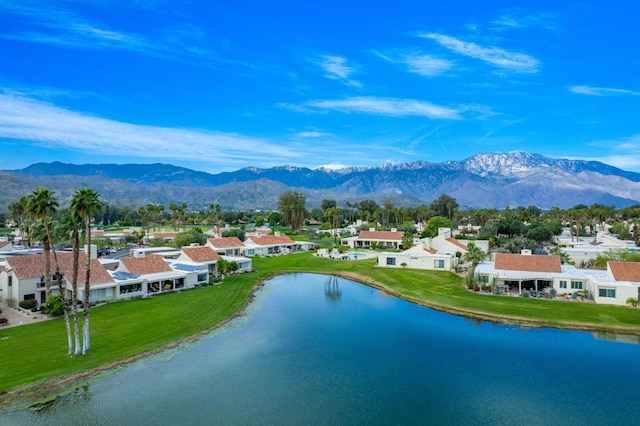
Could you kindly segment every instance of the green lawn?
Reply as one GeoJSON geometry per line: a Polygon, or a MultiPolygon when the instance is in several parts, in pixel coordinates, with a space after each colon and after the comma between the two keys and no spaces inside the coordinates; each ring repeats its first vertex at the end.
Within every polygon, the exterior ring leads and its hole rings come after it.
{"type": "Polygon", "coordinates": [[[90,370],[140,354],[160,349],[168,344],[219,324],[241,309],[249,299],[257,282],[276,273],[292,271],[335,273],[351,276],[365,283],[378,285],[397,295],[438,309],[479,314],[490,318],[507,317],[513,322],[529,322],[557,327],[588,328],[640,334],[640,309],[575,302],[568,302],[475,294],[464,289],[463,279],[452,273],[380,268],[374,268],[375,260],[353,261],[336,261],[316,257],[307,253],[269,258],[257,258],[253,260],[257,272],[228,277],[223,284],[155,297],[108,304],[94,309],[91,317],[92,349],[87,356],[70,357],[66,355],[66,338],[63,321],[59,319],[12,328],[0,328],[0,393],[18,385],[90,370]]]}

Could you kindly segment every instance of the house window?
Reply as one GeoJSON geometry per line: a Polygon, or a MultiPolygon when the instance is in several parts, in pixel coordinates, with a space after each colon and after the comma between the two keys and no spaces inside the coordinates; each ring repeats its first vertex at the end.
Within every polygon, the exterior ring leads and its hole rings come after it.
{"type": "Polygon", "coordinates": [[[442,259],[438,259],[434,260],[434,268],[444,269],[444,260],[442,259]]]}
{"type": "Polygon", "coordinates": [[[614,289],[603,288],[599,288],[599,297],[611,298],[615,298],[616,296],[616,290],[614,289]]]}
{"type": "Polygon", "coordinates": [[[580,290],[584,289],[584,285],[585,283],[581,281],[571,281],[571,288],[574,289],[580,289],[580,290]]]}
{"type": "Polygon", "coordinates": [[[8,276],[8,287],[11,287],[12,285],[12,276],[8,276]]]}
{"type": "Polygon", "coordinates": [[[142,291],[142,287],[141,283],[136,283],[134,284],[122,285],[120,287],[119,294],[123,294],[142,291]]]}
{"type": "Polygon", "coordinates": [[[560,280],[559,283],[560,288],[562,289],[566,289],[567,287],[567,281],[565,280],[560,280]]]}
{"type": "Polygon", "coordinates": [[[394,257],[388,257],[386,260],[386,264],[392,266],[396,265],[396,258],[394,257]]]}
{"type": "Polygon", "coordinates": [[[206,282],[207,280],[207,274],[205,273],[203,274],[198,274],[197,277],[197,281],[200,282],[206,282]]]}

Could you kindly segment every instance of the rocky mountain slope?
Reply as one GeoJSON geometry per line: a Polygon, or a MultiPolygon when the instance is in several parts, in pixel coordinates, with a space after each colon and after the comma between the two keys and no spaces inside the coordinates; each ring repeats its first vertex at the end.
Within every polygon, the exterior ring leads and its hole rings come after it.
{"type": "Polygon", "coordinates": [[[291,189],[303,192],[308,198],[308,207],[319,205],[322,199],[336,199],[340,203],[370,199],[382,202],[387,199],[398,205],[416,205],[428,203],[443,193],[454,197],[463,207],[497,207],[535,205],[542,208],[558,207],[565,208],[581,203],[588,204],[598,203],[613,204],[619,207],[640,203],[640,174],[623,170],[598,162],[548,158],[537,154],[517,152],[515,153],[479,154],[465,160],[434,163],[422,161],[340,169],[314,169],[286,166],[263,169],[252,167],[230,172],[211,174],[165,164],[97,164],[75,165],[58,162],[34,164],[24,169],[0,172],[0,183],[4,189],[0,197],[0,210],[6,210],[9,203],[35,188],[44,186],[56,192],[63,205],[77,187],[88,186],[97,190],[105,200],[118,204],[139,205],[149,203],[187,202],[193,209],[216,203],[228,208],[249,209],[275,209],[280,193],[291,189]]]}

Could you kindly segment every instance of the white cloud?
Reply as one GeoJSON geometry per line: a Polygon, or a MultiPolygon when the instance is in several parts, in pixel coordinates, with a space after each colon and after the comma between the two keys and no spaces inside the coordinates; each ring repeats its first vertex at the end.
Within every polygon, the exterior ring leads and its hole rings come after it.
{"type": "Polygon", "coordinates": [[[411,72],[430,77],[439,75],[447,71],[453,67],[453,63],[450,61],[438,58],[430,55],[420,54],[414,54],[404,56],[404,62],[408,67],[411,72]]]}
{"type": "Polygon", "coordinates": [[[456,53],[483,61],[499,68],[521,73],[534,73],[538,72],[539,62],[535,57],[521,53],[508,51],[498,47],[484,47],[472,42],[466,42],[450,36],[434,33],[420,35],[420,37],[426,38],[434,40],[444,47],[456,53]]]}
{"type": "Polygon", "coordinates": [[[572,86],[568,89],[573,93],[592,96],[619,96],[630,95],[635,96],[640,95],[640,92],[625,89],[609,88],[598,87],[588,86],[572,86]]]}
{"type": "Polygon", "coordinates": [[[127,51],[142,55],[168,60],[215,68],[231,64],[246,68],[255,68],[255,65],[224,58],[200,44],[203,40],[203,31],[197,27],[189,26],[167,29],[159,27],[153,35],[139,34],[118,30],[106,24],[90,19],[51,3],[39,3],[31,6],[7,4],[11,2],[0,2],[0,14],[4,13],[22,24],[19,31],[4,31],[0,28],[0,38],[52,45],[85,50],[102,50],[106,49],[127,51]]]}
{"type": "Polygon", "coordinates": [[[127,156],[131,157],[200,160],[223,164],[228,167],[228,163],[244,164],[252,160],[263,160],[265,156],[273,156],[282,159],[295,159],[302,156],[299,150],[289,149],[278,143],[231,133],[140,125],[116,121],[61,108],[36,100],[10,94],[0,94],[0,138],[5,138],[33,142],[45,148],[55,148],[70,149],[90,154],[127,156]]]}
{"type": "Polygon", "coordinates": [[[625,170],[630,170],[637,171],[640,167],[640,134],[635,134],[627,137],[610,140],[598,140],[588,144],[599,148],[606,153],[597,157],[581,158],[579,159],[602,162],[625,170]]]}
{"type": "Polygon", "coordinates": [[[316,131],[303,131],[295,134],[295,136],[299,137],[300,138],[318,138],[331,136],[331,133],[316,131]]]}
{"type": "Polygon", "coordinates": [[[531,28],[540,28],[550,30],[556,30],[556,26],[551,23],[556,18],[554,14],[545,12],[541,13],[526,15],[518,14],[516,10],[514,13],[506,14],[502,15],[495,20],[491,22],[496,30],[505,30],[531,28]]]}
{"type": "Polygon", "coordinates": [[[386,98],[364,97],[353,97],[341,100],[325,100],[306,102],[306,106],[320,109],[331,110],[389,116],[419,116],[436,119],[460,119],[458,110],[451,108],[437,105],[427,102],[410,99],[386,98]]]}
{"type": "Polygon", "coordinates": [[[349,79],[349,77],[355,70],[355,68],[347,65],[347,61],[345,58],[337,56],[323,56],[321,61],[316,63],[326,72],[325,77],[342,81],[344,83],[356,87],[361,87],[361,83],[355,80],[349,79]]]}

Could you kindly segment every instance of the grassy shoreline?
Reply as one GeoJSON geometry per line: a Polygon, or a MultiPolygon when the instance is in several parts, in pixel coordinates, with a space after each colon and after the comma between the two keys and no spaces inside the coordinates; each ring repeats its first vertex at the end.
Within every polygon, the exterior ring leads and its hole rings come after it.
{"type": "Polygon", "coordinates": [[[467,291],[461,278],[453,273],[379,268],[374,268],[375,260],[351,261],[332,261],[305,253],[273,258],[253,259],[257,272],[228,277],[224,284],[144,299],[113,303],[94,309],[92,316],[92,350],[88,356],[71,357],[66,355],[66,337],[61,319],[0,330],[0,349],[5,356],[0,366],[0,410],[23,406],[50,398],[119,366],[185,342],[196,340],[244,312],[256,289],[267,279],[278,274],[297,272],[309,272],[337,275],[371,286],[408,301],[439,310],[476,319],[527,326],[561,328],[640,335],[640,309],[584,303],[484,295],[467,291]]]}

